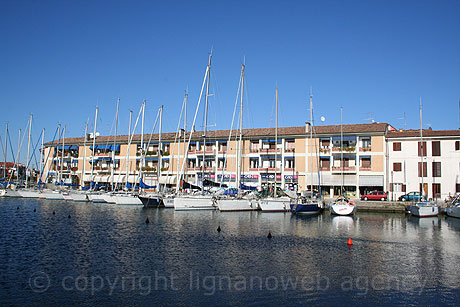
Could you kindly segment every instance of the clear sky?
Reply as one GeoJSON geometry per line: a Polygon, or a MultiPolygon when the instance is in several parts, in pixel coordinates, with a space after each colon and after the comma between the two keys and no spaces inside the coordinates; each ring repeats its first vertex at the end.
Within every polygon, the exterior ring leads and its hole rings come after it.
{"type": "MultiPolygon", "coordinates": [[[[419,100],[422,96],[425,129],[429,124],[434,129],[459,129],[460,71],[460,0],[408,1],[155,1],[44,1],[0,0],[0,101],[2,108],[0,123],[4,126],[8,121],[13,144],[17,142],[18,129],[25,129],[29,114],[34,115],[33,132],[35,142],[42,128],[46,128],[46,141],[51,140],[58,122],[66,126],[66,136],[82,136],[88,118],[91,131],[96,104],[100,109],[97,129],[102,135],[113,134],[116,100],[120,98],[119,132],[127,134],[129,110],[136,116],[143,99],[147,100],[145,131],[151,131],[158,107],[164,105],[163,131],[175,132],[185,90],[189,93],[189,126],[194,113],[210,50],[213,49],[209,129],[229,129],[242,62],[246,63],[246,87],[244,128],[274,127],[275,86],[279,87],[279,126],[299,126],[309,119],[307,92],[313,87],[315,120],[316,124],[340,124],[340,104],[343,108],[343,123],[387,122],[398,128],[404,128],[403,114],[406,114],[407,128],[419,128],[419,100]],[[327,119],[323,123],[319,119],[322,115],[327,119]]],[[[200,110],[200,119],[196,126],[201,130],[203,114],[200,110]]],[[[25,157],[25,145],[20,155],[25,157]]],[[[3,141],[5,132],[0,132],[3,141]]]]}

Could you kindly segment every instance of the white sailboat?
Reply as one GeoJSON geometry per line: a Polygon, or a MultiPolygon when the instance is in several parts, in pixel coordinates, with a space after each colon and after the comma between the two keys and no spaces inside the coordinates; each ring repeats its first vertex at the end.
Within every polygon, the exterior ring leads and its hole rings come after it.
{"type": "Polygon", "coordinates": [[[265,212],[282,212],[289,211],[290,209],[291,198],[286,196],[278,197],[276,181],[277,179],[277,163],[278,141],[278,87],[276,87],[276,97],[275,101],[276,105],[276,118],[275,123],[276,121],[275,136],[275,166],[274,164],[275,172],[275,179],[273,192],[273,196],[261,198],[258,202],[260,209],[265,212]]]}
{"type": "MultiPolygon", "coordinates": [[[[185,194],[174,196],[174,210],[212,210],[216,209],[213,195],[205,195],[203,190],[200,195],[189,195],[185,194]]],[[[204,128],[203,141],[205,147],[206,145],[207,119],[207,113],[209,93],[210,74],[212,51],[209,56],[208,64],[206,70],[200,95],[197,105],[193,122],[192,127],[194,127],[201,100],[204,87],[206,82],[205,112],[204,128]]],[[[202,180],[204,181],[205,160],[204,157],[205,152],[205,148],[203,149],[202,180]]],[[[187,145],[187,152],[192,137],[193,131],[191,131],[189,137],[187,145]]],[[[184,159],[181,170],[181,174],[183,174],[184,166],[185,168],[186,159],[184,159]]]]}
{"type": "Polygon", "coordinates": [[[341,164],[342,174],[341,195],[332,203],[329,206],[330,213],[334,215],[340,215],[342,216],[353,215],[357,209],[356,204],[345,196],[343,194],[343,185],[344,179],[343,164],[344,166],[343,157],[343,107],[341,107],[341,146],[340,151],[341,149],[341,164]]]}
{"type": "MultiPolygon", "coordinates": [[[[241,98],[240,103],[239,134],[237,151],[237,168],[236,181],[238,193],[235,197],[222,197],[217,200],[217,205],[219,210],[224,212],[227,211],[249,211],[259,209],[256,203],[253,204],[250,199],[245,198],[241,196],[241,183],[242,161],[242,138],[243,116],[243,102],[244,80],[244,73],[245,65],[242,63],[240,85],[241,83],[241,98]]],[[[230,141],[231,135],[231,131],[229,139],[230,141]]]]}
{"type": "Polygon", "coordinates": [[[424,176],[423,169],[423,132],[422,127],[423,129],[422,122],[422,101],[420,97],[420,105],[419,109],[420,113],[420,155],[421,161],[420,165],[421,185],[421,192],[422,196],[420,200],[414,204],[409,206],[409,212],[413,215],[417,217],[429,217],[436,216],[440,213],[440,208],[435,203],[431,201],[424,200],[422,199],[426,199],[426,195],[424,195],[425,189],[424,190],[423,177],[424,176]]]}
{"type": "Polygon", "coordinates": [[[457,195],[452,201],[446,209],[446,214],[451,217],[453,217],[460,218],[460,194],[457,194],[457,195]]]}

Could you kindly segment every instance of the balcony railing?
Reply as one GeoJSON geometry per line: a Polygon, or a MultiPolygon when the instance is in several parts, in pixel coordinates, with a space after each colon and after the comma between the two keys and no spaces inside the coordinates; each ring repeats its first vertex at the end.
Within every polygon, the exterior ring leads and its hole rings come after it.
{"type": "Polygon", "coordinates": [[[359,170],[362,171],[371,171],[371,167],[360,167],[359,170]]]}
{"type": "Polygon", "coordinates": [[[333,166],[332,169],[332,171],[336,172],[339,171],[356,171],[356,167],[352,166],[342,167],[340,166],[336,167],[338,166],[333,166]]]}
{"type": "Polygon", "coordinates": [[[361,152],[367,152],[371,151],[371,147],[360,147],[359,150],[361,152]]]}
{"type": "Polygon", "coordinates": [[[330,152],[330,148],[320,148],[319,151],[321,153],[326,153],[330,152]]]}
{"type": "Polygon", "coordinates": [[[332,150],[334,152],[342,152],[340,151],[347,152],[354,152],[356,151],[356,147],[348,146],[350,147],[333,147],[332,150]]]}
{"type": "Polygon", "coordinates": [[[330,171],[330,167],[321,166],[320,169],[320,171],[330,171]]]}

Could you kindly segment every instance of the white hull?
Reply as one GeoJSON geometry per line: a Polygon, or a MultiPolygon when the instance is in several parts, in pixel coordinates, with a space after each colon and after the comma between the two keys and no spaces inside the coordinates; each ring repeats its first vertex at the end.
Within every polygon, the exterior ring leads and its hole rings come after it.
{"type": "Polygon", "coordinates": [[[111,203],[119,205],[137,205],[141,206],[143,205],[141,200],[136,196],[128,194],[124,195],[116,195],[118,194],[113,195],[109,194],[106,194],[102,196],[107,203],[111,203]]]}
{"type": "Polygon", "coordinates": [[[281,212],[290,211],[290,198],[284,197],[280,197],[278,198],[263,198],[258,201],[260,209],[265,212],[281,212]]]}
{"type": "Polygon", "coordinates": [[[71,197],[73,201],[80,202],[84,202],[88,201],[87,194],[85,193],[78,193],[73,192],[75,193],[70,193],[70,197],[71,197]]]}
{"type": "Polygon", "coordinates": [[[420,217],[428,217],[437,216],[439,213],[439,207],[436,205],[432,203],[416,203],[415,205],[411,205],[409,209],[410,213],[415,216],[420,217]]]}
{"type": "Polygon", "coordinates": [[[5,195],[3,196],[8,197],[21,197],[17,191],[15,190],[6,190],[5,193],[5,195]]]}
{"type": "Polygon", "coordinates": [[[104,198],[103,194],[98,193],[93,194],[89,193],[91,194],[87,194],[88,200],[94,203],[106,203],[105,199],[104,198]]]}
{"type": "Polygon", "coordinates": [[[20,197],[27,198],[39,198],[40,194],[38,190],[37,191],[33,190],[17,190],[16,192],[18,193],[20,197]]]}
{"type": "Polygon", "coordinates": [[[64,200],[64,198],[62,194],[58,192],[42,192],[41,194],[40,192],[39,198],[43,199],[52,200],[64,200]]]}
{"type": "Polygon", "coordinates": [[[219,210],[224,212],[227,211],[245,211],[258,210],[257,205],[256,203],[252,204],[250,200],[246,199],[219,199],[221,200],[217,200],[217,205],[219,210]]]}
{"type": "Polygon", "coordinates": [[[174,200],[175,198],[171,196],[167,197],[164,197],[163,199],[163,203],[165,208],[174,208],[174,200]]]}
{"type": "Polygon", "coordinates": [[[356,209],[356,205],[345,202],[341,202],[339,203],[332,203],[329,208],[331,214],[343,216],[353,215],[356,209]]]}
{"type": "Polygon", "coordinates": [[[456,207],[447,207],[446,209],[446,213],[448,216],[453,217],[460,218],[460,206],[457,205],[456,207]]]}
{"type": "Polygon", "coordinates": [[[3,189],[1,189],[0,192],[0,197],[3,197],[6,193],[7,192],[3,189]]]}
{"type": "Polygon", "coordinates": [[[217,209],[215,208],[213,198],[209,196],[179,196],[174,198],[174,209],[177,210],[212,210],[217,209]]]}

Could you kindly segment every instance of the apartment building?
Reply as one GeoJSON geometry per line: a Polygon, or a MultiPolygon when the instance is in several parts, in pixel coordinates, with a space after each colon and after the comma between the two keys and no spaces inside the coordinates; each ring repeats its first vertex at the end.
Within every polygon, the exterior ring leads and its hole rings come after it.
{"type": "Polygon", "coordinates": [[[391,198],[396,199],[400,196],[413,191],[423,191],[426,196],[431,199],[439,199],[443,200],[450,195],[460,192],[460,130],[435,130],[427,129],[422,131],[422,138],[419,130],[390,131],[387,135],[387,145],[389,157],[386,177],[389,183],[391,198]]]}
{"type": "MultiPolygon", "coordinates": [[[[228,130],[207,131],[206,142],[202,138],[202,132],[194,132],[191,138],[189,133],[178,135],[174,133],[163,133],[161,137],[157,134],[143,138],[139,135],[134,135],[130,144],[128,136],[117,136],[116,143],[113,136],[97,136],[95,140],[88,136],[84,138],[69,138],[46,144],[44,152],[45,171],[40,179],[44,182],[61,182],[66,185],[85,186],[93,182],[101,186],[117,185],[118,187],[131,186],[141,181],[145,186],[153,186],[159,183],[168,187],[175,187],[179,177],[193,184],[202,185],[203,181],[221,182],[230,186],[236,186],[236,181],[238,162],[238,142],[234,132],[231,138],[228,130]]],[[[260,187],[276,184],[282,188],[294,190],[315,189],[321,188],[322,194],[332,197],[339,194],[342,187],[347,195],[355,197],[372,190],[387,190],[386,171],[386,157],[385,134],[396,129],[385,123],[317,126],[313,128],[307,122],[305,126],[278,128],[276,140],[275,128],[244,129],[242,137],[241,160],[241,184],[250,187],[260,187]],[[313,136],[310,140],[310,131],[313,136]]]]}

